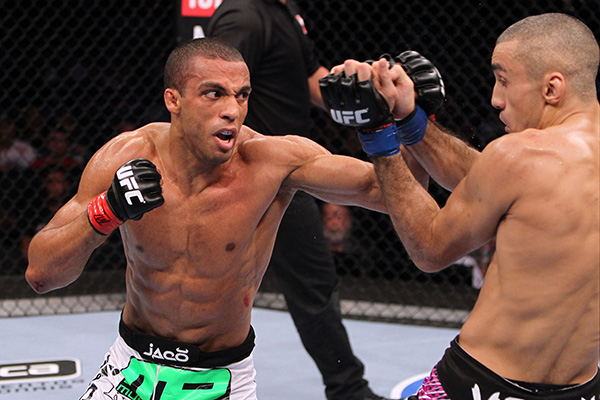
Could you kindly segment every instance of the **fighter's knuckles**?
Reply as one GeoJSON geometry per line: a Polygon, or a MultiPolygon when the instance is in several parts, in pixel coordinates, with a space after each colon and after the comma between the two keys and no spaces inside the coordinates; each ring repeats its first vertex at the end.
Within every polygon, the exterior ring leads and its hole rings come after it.
{"type": "MultiPolygon", "coordinates": [[[[350,76],[357,73],[360,64],[362,64],[355,60],[349,59],[344,62],[343,67],[343,72],[346,76],[350,76]]],[[[367,65],[369,64],[364,64],[367,65]]]]}
{"type": "Polygon", "coordinates": [[[365,81],[373,77],[373,69],[370,64],[364,63],[360,63],[356,65],[356,71],[357,77],[359,81],[365,81]]]}
{"type": "Polygon", "coordinates": [[[342,63],[341,65],[337,65],[332,68],[329,75],[337,75],[341,74],[344,70],[344,66],[342,63]]]}

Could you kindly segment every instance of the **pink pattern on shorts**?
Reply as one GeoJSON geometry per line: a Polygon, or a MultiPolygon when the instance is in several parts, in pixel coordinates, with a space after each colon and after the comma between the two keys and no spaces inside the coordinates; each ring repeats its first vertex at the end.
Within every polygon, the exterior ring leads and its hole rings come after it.
{"type": "Polygon", "coordinates": [[[451,400],[448,396],[440,383],[436,368],[434,367],[429,376],[425,378],[422,385],[419,389],[417,393],[417,398],[420,400],[451,400]]]}

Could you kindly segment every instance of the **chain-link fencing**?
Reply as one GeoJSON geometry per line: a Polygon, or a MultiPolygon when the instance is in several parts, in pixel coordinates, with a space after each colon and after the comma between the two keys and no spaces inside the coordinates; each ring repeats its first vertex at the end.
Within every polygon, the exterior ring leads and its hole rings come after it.
{"type": "MultiPolygon", "coordinates": [[[[73,194],[84,164],[99,147],[116,134],[155,121],[170,120],[162,101],[162,68],[171,49],[177,44],[177,14],[180,8],[175,0],[130,1],[102,0],[27,1],[5,0],[0,2],[0,82],[2,90],[0,118],[0,314],[4,316],[117,309],[123,305],[125,258],[117,231],[94,253],[81,277],[74,284],[40,298],[24,282],[27,242],[73,194]]],[[[480,149],[504,131],[489,101],[494,80],[489,63],[496,37],[510,24],[528,15],[557,11],[580,17],[600,38],[599,0],[542,0],[465,2],[457,0],[376,0],[297,0],[322,64],[329,68],[348,58],[371,59],[384,53],[397,54],[407,49],[419,51],[438,67],[447,85],[447,100],[436,119],[480,149]]],[[[343,224],[346,212],[350,216],[345,246],[334,246],[344,314],[348,316],[455,326],[464,321],[477,296],[482,273],[493,250],[493,242],[438,274],[422,274],[409,259],[387,216],[353,207],[342,210],[327,210],[333,223],[343,224]]],[[[353,132],[336,126],[323,111],[314,109],[312,138],[333,152],[365,158],[353,132]]],[[[256,301],[258,306],[286,308],[275,281],[267,274],[256,301]]],[[[432,183],[429,191],[442,206],[449,193],[432,183]]],[[[197,5],[213,5],[213,1],[191,1],[197,5]]]]}

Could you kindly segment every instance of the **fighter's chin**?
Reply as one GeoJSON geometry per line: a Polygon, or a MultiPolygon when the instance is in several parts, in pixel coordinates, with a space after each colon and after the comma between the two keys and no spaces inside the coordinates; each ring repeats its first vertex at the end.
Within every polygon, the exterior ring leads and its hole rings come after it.
{"type": "Polygon", "coordinates": [[[206,155],[206,160],[213,164],[217,165],[226,163],[227,162],[231,159],[234,153],[232,149],[228,150],[222,149],[223,148],[218,148],[213,151],[211,155],[206,155]]]}
{"type": "Polygon", "coordinates": [[[222,151],[212,157],[212,159],[213,163],[218,164],[223,164],[230,160],[232,156],[233,152],[231,151],[225,151],[227,152],[222,151]]]}

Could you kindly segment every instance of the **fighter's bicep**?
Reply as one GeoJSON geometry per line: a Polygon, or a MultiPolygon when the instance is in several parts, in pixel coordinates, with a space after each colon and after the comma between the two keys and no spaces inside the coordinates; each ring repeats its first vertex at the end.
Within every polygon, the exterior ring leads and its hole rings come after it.
{"type": "Polygon", "coordinates": [[[513,179],[509,176],[510,172],[502,163],[502,154],[492,151],[481,155],[473,165],[469,172],[452,193],[438,216],[436,223],[439,230],[449,232],[451,236],[455,238],[464,252],[469,252],[481,246],[495,236],[499,224],[509,211],[511,206],[514,202],[517,191],[512,185],[513,179]]]}
{"type": "Polygon", "coordinates": [[[48,223],[42,230],[43,231],[51,230],[63,227],[69,224],[74,220],[78,218],[83,214],[87,212],[87,208],[88,202],[83,202],[75,195],[56,212],[52,218],[48,223]]]}
{"type": "Polygon", "coordinates": [[[336,193],[340,194],[349,193],[354,193],[360,190],[364,189],[365,185],[373,182],[375,178],[374,172],[372,166],[359,160],[344,156],[326,154],[316,156],[300,166],[291,173],[289,177],[289,181],[297,189],[309,192],[328,193],[336,193]]]}

